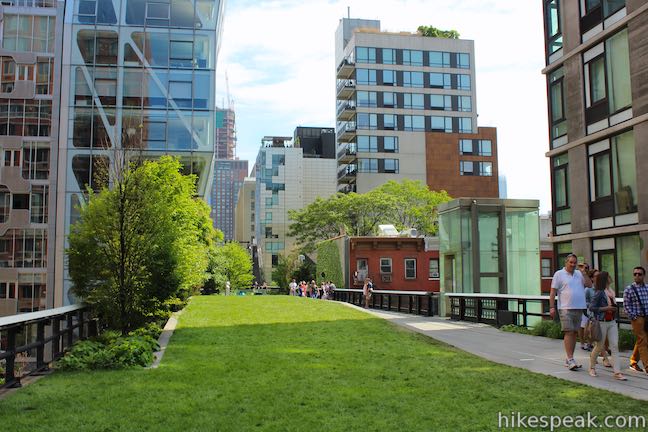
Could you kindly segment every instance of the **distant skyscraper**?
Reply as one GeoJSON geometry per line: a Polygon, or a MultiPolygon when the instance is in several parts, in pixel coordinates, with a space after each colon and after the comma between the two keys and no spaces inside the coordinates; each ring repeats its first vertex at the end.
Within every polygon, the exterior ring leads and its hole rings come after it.
{"type": "Polygon", "coordinates": [[[499,197],[503,199],[507,199],[507,179],[505,175],[500,175],[499,178],[499,197]]]}
{"type": "Polygon", "coordinates": [[[225,240],[234,240],[234,229],[235,210],[237,206],[239,191],[244,181],[248,174],[248,161],[242,160],[224,160],[219,159],[215,160],[213,185],[210,198],[212,208],[211,215],[215,227],[223,232],[225,240]]]}
{"type": "Polygon", "coordinates": [[[217,116],[222,116],[222,124],[217,124],[217,130],[215,156],[218,159],[234,159],[236,148],[237,139],[236,134],[235,113],[233,109],[229,108],[225,109],[217,108],[217,116]]]}

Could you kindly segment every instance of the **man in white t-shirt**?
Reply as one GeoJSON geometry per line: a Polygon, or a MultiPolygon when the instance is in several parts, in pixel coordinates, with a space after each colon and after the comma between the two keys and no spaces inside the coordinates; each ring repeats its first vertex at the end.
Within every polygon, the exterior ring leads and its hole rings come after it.
{"type": "Polygon", "coordinates": [[[296,295],[296,291],[297,285],[295,278],[294,280],[293,278],[289,285],[290,293],[291,296],[295,296],[296,295]]]}
{"type": "Polygon", "coordinates": [[[556,293],[558,294],[559,314],[562,330],[564,334],[564,346],[567,357],[566,362],[566,366],[571,370],[575,370],[581,367],[573,358],[577,334],[580,327],[583,310],[586,309],[585,291],[585,287],[591,287],[592,283],[588,275],[576,269],[577,261],[577,255],[571,254],[566,257],[564,268],[555,273],[552,280],[549,303],[550,303],[550,314],[553,319],[556,313],[555,304],[556,293]]]}

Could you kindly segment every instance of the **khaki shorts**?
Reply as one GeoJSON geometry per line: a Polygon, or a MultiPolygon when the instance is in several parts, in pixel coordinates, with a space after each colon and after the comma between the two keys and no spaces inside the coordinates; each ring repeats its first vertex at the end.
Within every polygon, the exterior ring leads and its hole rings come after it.
{"type": "Polygon", "coordinates": [[[559,309],[559,314],[562,332],[575,332],[579,330],[581,326],[581,321],[583,314],[582,309],[559,309]]]}

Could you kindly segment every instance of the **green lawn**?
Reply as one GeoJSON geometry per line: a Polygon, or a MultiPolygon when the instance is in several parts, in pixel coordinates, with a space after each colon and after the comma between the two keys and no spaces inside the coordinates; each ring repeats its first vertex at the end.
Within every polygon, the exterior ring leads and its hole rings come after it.
{"type": "Polygon", "coordinates": [[[648,413],[648,404],[603,391],[492,363],[416,334],[398,329],[389,323],[339,304],[293,297],[264,296],[227,298],[211,296],[194,298],[183,315],[159,369],[77,373],[55,373],[0,401],[0,431],[143,431],[386,431],[497,430],[498,412],[519,411],[527,415],[577,415],[592,411],[596,416],[648,413]]]}

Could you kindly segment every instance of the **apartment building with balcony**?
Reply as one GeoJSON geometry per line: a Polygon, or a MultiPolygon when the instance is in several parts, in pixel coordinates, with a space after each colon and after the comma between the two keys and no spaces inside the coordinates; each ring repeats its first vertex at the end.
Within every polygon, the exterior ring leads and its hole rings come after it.
{"type": "Polygon", "coordinates": [[[342,18],[336,33],[336,129],[338,148],[338,189],[343,192],[366,192],[390,180],[415,179],[428,184],[434,190],[451,189],[459,196],[498,197],[497,182],[496,134],[494,128],[478,128],[477,121],[474,58],[474,42],[469,40],[432,38],[406,32],[396,33],[381,31],[380,21],[342,18]],[[478,150],[480,141],[488,141],[489,155],[484,157],[471,148],[470,154],[463,151],[469,146],[465,140],[474,140],[478,150]],[[445,176],[437,176],[432,170],[446,164],[445,176]],[[453,161],[448,161],[448,155],[453,155],[453,161]],[[467,185],[464,190],[457,185],[467,185]]]}
{"type": "Polygon", "coordinates": [[[546,66],[543,71],[547,80],[549,134],[550,138],[548,156],[551,165],[554,249],[559,267],[566,254],[573,252],[600,269],[610,272],[618,295],[632,280],[632,267],[639,265],[648,266],[648,186],[644,173],[648,171],[648,59],[648,3],[642,0],[583,0],[577,1],[543,0],[546,49],[546,66]]]}

